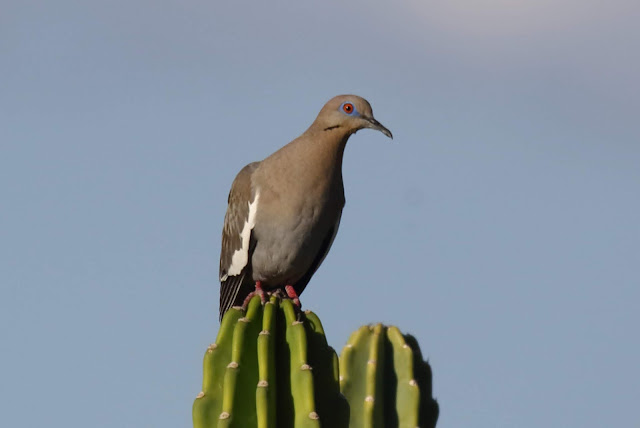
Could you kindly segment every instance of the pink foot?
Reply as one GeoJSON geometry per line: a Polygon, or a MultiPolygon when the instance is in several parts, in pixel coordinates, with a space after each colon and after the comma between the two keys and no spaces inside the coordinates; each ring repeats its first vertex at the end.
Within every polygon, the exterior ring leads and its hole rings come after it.
{"type": "Polygon", "coordinates": [[[261,281],[256,281],[255,289],[256,290],[248,294],[243,303],[243,308],[246,308],[249,302],[254,296],[259,295],[261,299],[262,304],[266,304],[266,298],[265,293],[262,287],[261,281]]]}
{"type": "Polygon", "coordinates": [[[296,292],[293,286],[289,285],[287,285],[286,287],[285,285],[285,290],[288,296],[299,309],[301,308],[301,305],[298,294],[296,292]]]}

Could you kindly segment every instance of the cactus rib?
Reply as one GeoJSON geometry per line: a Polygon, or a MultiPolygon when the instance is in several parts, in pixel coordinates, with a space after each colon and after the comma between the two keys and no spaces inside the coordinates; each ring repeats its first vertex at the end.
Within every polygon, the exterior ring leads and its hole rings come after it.
{"type": "Polygon", "coordinates": [[[290,300],[271,295],[269,302],[263,305],[259,296],[250,300],[246,313],[237,308],[230,309],[224,316],[216,343],[208,348],[204,359],[202,392],[198,394],[193,407],[193,428],[313,428],[328,427],[347,428],[349,415],[348,405],[339,390],[337,369],[337,355],[327,344],[319,319],[313,313],[301,314],[294,308],[290,300]]]}
{"type": "Polygon", "coordinates": [[[423,361],[418,345],[413,337],[404,335],[395,327],[388,327],[378,324],[374,326],[365,326],[353,333],[343,351],[340,360],[341,390],[348,400],[351,407],[350,428],[434,428],[438,415],[438,404],[431,396],[431,372],[428,363],[423,361]]]}

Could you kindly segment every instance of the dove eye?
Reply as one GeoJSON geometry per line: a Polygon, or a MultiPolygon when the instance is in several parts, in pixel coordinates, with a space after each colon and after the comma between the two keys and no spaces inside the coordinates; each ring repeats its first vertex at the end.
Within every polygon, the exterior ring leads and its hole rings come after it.
{"type": "Polygon", "coordinates": [[[344,103],[341,107],[343,112],[349,115],[353,114],[355,112],[355,108],[352,103],[344,103]]]}

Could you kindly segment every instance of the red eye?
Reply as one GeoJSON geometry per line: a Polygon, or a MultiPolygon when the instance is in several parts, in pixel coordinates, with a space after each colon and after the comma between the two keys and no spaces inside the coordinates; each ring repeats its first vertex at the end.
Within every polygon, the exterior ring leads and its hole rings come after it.
{"type": "Polygon", "coordinates": [[[350,103],[345,103],[342,108],[345,113],[350,114],[353,112],[354,108],[352,104],[350,103]]]}

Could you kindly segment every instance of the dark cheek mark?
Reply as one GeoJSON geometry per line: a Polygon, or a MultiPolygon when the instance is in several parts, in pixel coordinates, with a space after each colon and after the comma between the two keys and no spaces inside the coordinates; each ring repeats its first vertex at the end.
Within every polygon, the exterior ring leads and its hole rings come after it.
{"type": "Polygon", "coordinates": [[[331,126],[324,129],[326,131],[338,128],[341,126],[339,125],[333,125],[335,126],[331,126]]]}

